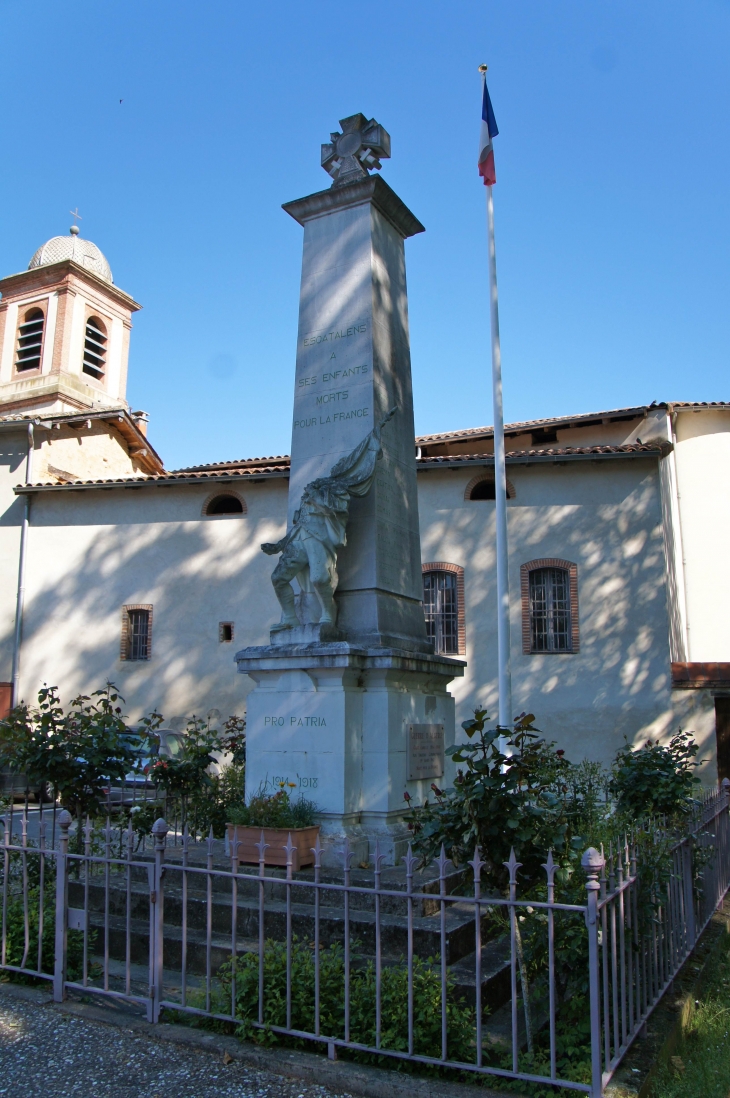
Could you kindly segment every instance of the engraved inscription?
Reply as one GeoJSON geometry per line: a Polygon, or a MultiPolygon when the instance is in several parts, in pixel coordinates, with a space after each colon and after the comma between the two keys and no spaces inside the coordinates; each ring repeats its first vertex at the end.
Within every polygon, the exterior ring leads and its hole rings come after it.
{"type": "Polygon", "coordinates": [[[324,717],[310,716],[292,716],[288,718],[281,716],[271,715],[273,716],[265,716],[264,721],[265,727],[283,727],[287,726],[314,727],[326,727],[326,721],[324,717]]]}
{"type": "Polygon", "coordinates": [[[305,337],[303,341],[303,346],[308,347],[327,342],[332,342],[338,339],[349,338],[367,332],[367,324],[361,322],[361,324],[349,327],[345,329],[341,329],[305,337]]]}
{"type": "Polygon", "coordinates": [[[330,414],[299,419],[295,419],[293,425],[295,429],[300,428],[306,428],[337,423],[344,420],[369,418],[369,407],[354,409],[345,412],[334,412],[330,414]]]}
{"type": "Polygon", "coordinates": [[[272,782],[272,786],[287,786],[295,788],[312,790],[318,788],[318,777],[314,776],[303,776],[296,773],[296,782],[291,782],[288,775],[273,775],[272,782]]]}
{"type": "Polygon", "coordinates": [[[444,724],[412,724],[408,726],[407,747],[407,780],[414,780],[443,777],[444,769],[444,724]]]}

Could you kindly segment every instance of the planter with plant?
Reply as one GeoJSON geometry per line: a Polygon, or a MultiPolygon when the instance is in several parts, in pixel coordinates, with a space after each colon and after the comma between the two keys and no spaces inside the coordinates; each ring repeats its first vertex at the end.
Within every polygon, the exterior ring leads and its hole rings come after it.
{"type": "Polygon", "coordinates": [[[231,852],[235,851],[239,863],[260,863],[259,845],[263,833],[265,865],[287,866],[287,846],[291,835],[293,871],[298,871],[302,866],[312,864],[314,860],[313,848],[316,844],[320,828],[315,822],[316,806],[303,798],[292,801],[290,790],[295,788],[294,784],[281,782],[276,792],[268,793],[263,788],[246,803],[230,806],[228,814],[228,836],[231,852]]]}

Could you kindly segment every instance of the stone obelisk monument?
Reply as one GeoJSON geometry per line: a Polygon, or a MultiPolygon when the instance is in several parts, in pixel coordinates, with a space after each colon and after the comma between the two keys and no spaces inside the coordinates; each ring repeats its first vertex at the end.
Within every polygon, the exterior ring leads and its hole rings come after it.
{"type": "Polygon", "coordinates": [[[463,671],[463,662],[435,655],[426,634],[422,602],[422,587],[404,241],[424,228],[383,179],[368,173],[390,154],[390,137],[380,125],[360,114],[341,120],[341,128],[322,149],[322,164],[335,181],[329,189],[286,204],[284,208],[304,229],[287,534],[279,542],[261,547],[278,561],[271,577],[281,608],[281,621],[272,624],[271,645],[244,649],[235,656],[239,671],[253,677],[257,687],[248,695],[246,795],[286,780],[320,808],[323,842],[331,854],[347,835],[360,861],[372,856],[375,839],[392,863],[405,850],[406,834],[401,819],[405,789],[418,801],[444,774],[444,749],[454,742],[454,704],[446,686],[463,671]]]}

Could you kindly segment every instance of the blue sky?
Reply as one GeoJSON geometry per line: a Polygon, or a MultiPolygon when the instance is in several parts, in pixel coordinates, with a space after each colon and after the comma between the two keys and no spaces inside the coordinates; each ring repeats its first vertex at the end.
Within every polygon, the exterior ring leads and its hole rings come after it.
{"type": "Polygon", "coordinates": [[[0,272],[22,270],[40,243],[69,229],[68,209],[79,206],[82,232],[107,254],[117,284],[143,304],[132,334],[128,399],[151,414],[151,439],[169,466],[289,451],[302,230],[280,209],[281,203],[329,186],[318,152],[339,118],[360,110],[382,122],[392,135],[392,157],[383,174],[428,230],[406,244],[417,432],[426,433],[491,423],[484,190],[476,173],[480,62],[486,61],[498,124],[496,213],[506,419],[511,420],[588,411],[665,399],[729,399],[730,308],[727,301],[730,231],[728,109],[730,102],[730,2],[726,0],[506,0],[404,3],[400,0],[255,4],[242,0],[107,0],[103,3],[0,0],[0,218],[0,272]]]}

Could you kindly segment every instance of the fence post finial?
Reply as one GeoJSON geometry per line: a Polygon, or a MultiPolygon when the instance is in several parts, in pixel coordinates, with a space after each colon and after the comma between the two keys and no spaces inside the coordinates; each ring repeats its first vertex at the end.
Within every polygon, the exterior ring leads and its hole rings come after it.
{"type": "Polygon", "coordinates": [[[151,833],[154,839],[155,849],[160,847],[164,848],[166,844],[166,837],[169,830],[168,826],[165,820],[161,817],[156,820],[152,826],[151,833]]]}
{"type": "Polygon", "coordinates": [[[67,969],[68,892],[68,859],[69,829],[73,819],[68,809],[62,809],[57,819],[60,830],[59,851],[57,855],[56,876],[55,944],[53,996],[55,1002],[62,1002],[65,998],[65,988],[67,969]]]}
{"type": "Polygon", "coordinates": [[[603,854],[590,846],[582,856],[581,865],[587,875],[586,888],[587,892],[586,923],[588,936],[590,1009],[591,1039],[591,1069],[592,1081],[591,1098],[600,1098],[602,1090],[601,1032],[599,978],[598,915],[598,896],[601,886],[598,878],[605,865],[603,854]]]}
{"type": "Polygon", "coordinates": [[[151,994],[148,1003],[148,1021],[155,1023],[159,1022],[163,989],[164,902],[164,865],[166,838],[169,828],[164,818],[160,817],[154,823],[151,830],[154,842],[154,886],[151,897],[153,939],[151,943],[151,963],[152,983],[150,989],[151,994]]]}

